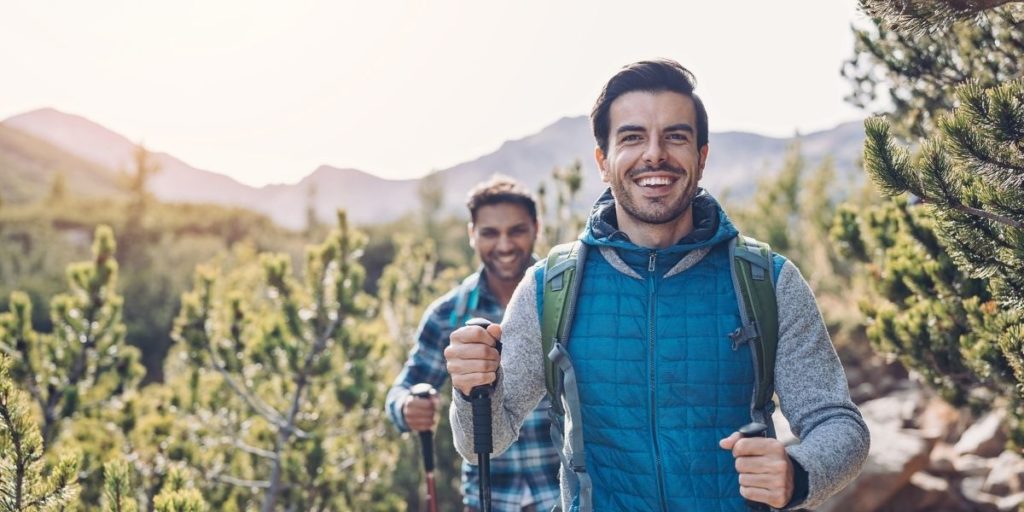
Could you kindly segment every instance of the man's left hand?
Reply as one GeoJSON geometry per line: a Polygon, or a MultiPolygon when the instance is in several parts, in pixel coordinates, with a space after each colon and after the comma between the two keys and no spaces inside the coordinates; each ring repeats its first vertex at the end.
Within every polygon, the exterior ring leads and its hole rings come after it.
{"type": "Polygon", "coordinates": [[[794,492],[794,472],[793,463],[786,452],[783,444],[776,439],[762,437],[744,438],[737,431],[728,437],[721,440],[719,444],[722,449],[730,450],[735,458],[735,466],[739,474],[740,493],[744,498],[767,504],[774,508],[781,508],[788,504],[794,492]]]}

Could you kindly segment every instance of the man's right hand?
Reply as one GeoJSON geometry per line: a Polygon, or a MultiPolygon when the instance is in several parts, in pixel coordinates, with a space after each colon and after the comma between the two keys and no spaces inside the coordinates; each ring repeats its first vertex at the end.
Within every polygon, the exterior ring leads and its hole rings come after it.
{"type": "Polygon", "coordinates": [[[433,430],[436,424],[436,412],[440,399],[436,394],[428,398],[419,397],[409,394],[404,401],[402,408],[402,412],[405,421],[410,430],[420,432],[433,430]]]}
{"type": "Polygon", "coordinates": [[[500,355],[495,346],[501,335],[501,327],[497,324],[492,324],[485,329],[479,326],[467,326],[457,329],[451,334],[449,346],[445,349],[444,354],[447,361],[447,368],[452,380],[453,386],[464,394],[468,396],[474,387],[492,384],[496,379],[496,372],[500,363],[500,355]]]}

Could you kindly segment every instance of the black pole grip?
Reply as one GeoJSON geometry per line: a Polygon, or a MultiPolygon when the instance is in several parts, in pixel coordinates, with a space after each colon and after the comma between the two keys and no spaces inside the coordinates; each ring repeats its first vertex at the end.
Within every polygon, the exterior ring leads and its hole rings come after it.
{"type": "MultiPolygon", "coordinates": [[[[743,438],[760,437],[765,437],[768,429],[767,425],[759,422],[752,422],[739,428],[738,431],[743,438]]],[[[766,512],[770,510],[769,506],[764,503],[745,499],[746,503],[750,510],[761,512],[766,512]]]]}
{"type": "Polygon", "coordinates": [[[474,451],[479,454],[491,454],[493,449],[492,430],[491,403],[490,386],[478,386],[472,390],[470,396],[472,405],[474,436],[474,451]]]}
{"type": "Polygon", "coordinates": [[[428,430],[419,432],[421,443],[421,449],[423,457],[425,471],[430,472],[434,471],[435,465],[433,447],[433,432],[428,430]]]}
{"type": "MultiPolygon", "coordinates": [[[[433,445],[433,433],[431,430],[419,431],[419,435],[421,442],[421,447],[424,463],[425,472],[432,472],[435,468],[433,445]]],[[[420,383],[410,387],[410,394],[418,398],[429,399],[437,394],[436,390],[430,383],[420,383]]]]}
{"type": "MultiPolygon", "coordinates": [[[[473,388],[470,393],[472,408],[474,435],[474,450],[478,456],[478,464],[480,472],[480,490],[481,512],[491,512],[490,465],[490,455],[493,449],[491,402],[491,394],[493,390],[493,385],[481,385],[473,388]]],[[[491,322],[482,318],[473,318],[466,322],[466,326],[478,326],[487,329],[491,322]]],[[[502,346],[498,341],[494,347],[500,352],[502,346]]]]}

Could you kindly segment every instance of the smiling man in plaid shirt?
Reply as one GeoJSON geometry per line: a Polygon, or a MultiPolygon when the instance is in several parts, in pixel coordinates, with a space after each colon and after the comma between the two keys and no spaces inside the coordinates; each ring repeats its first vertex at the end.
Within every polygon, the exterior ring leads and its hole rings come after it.
{"type": "MultiPolygon", "coordinates": [[[[435,426],[438,400],[412,397],[409,390],[413,385],[426,382],[439,389],[448,377],[443,351],[448,346],[450,333],[470,318],[481,317],[499,324],[513,292],[527,269],[535,260],[532,254],[538,231],[536,204],[530,192],[516,182],[504,177],[495,177],[491,181],[479,184],[470,192],[467,203],[472,218],[468,226],[470,243],[482,262],[481,269],[467,277],[462,284],[432,303],[425,312],[417,333],[417,343],[388,394],[386,407],[392,421],[402,432],[431,430],[435,426]]],[[[559,494],[557,475],[560,458],[550,439],[549,403],[546,397],[526,419],[518,440],[504,453],[491,460],[492,507],[495,512],[547,512],[556,504],[559,494]]],[[[466,512],[479,510],[479,474],[477,466],[462,462],[462,490],[466,512]]]]}

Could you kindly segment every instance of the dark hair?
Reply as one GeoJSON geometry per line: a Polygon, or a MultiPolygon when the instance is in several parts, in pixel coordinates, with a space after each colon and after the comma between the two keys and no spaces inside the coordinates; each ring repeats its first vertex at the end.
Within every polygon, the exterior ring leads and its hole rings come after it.
{"type": "Polygon", "coordinates": [[[466,205],[470,212],[472,219],[475,223],[478,209],[482,207],[502,203],[510,203],[519,205],[525,208],[533,221],[537,222],[537,209],[535,200],[531,192],[518,182],[506,176],[496,174],[490,180],[478,184],[468,193],[466,205]]]}
{"type": "Polygon", "coordinates": [[[610,123],[610,106],[614,100],[623,94],[636,91],[651,92],[660,92],[667,91],[679,93],[691,98],[695,104],[697,137],[698,148],[702,148],[708,141],[708,124],[707,115],[703,102],[695,92],[696,80],[693,74],[677,62],[665,59],[634,62],[626,66],[617,73],[606,83],[593,108],[591,118],[594,135],[598,145],[605,154],[608,150],[610,123]]]}

